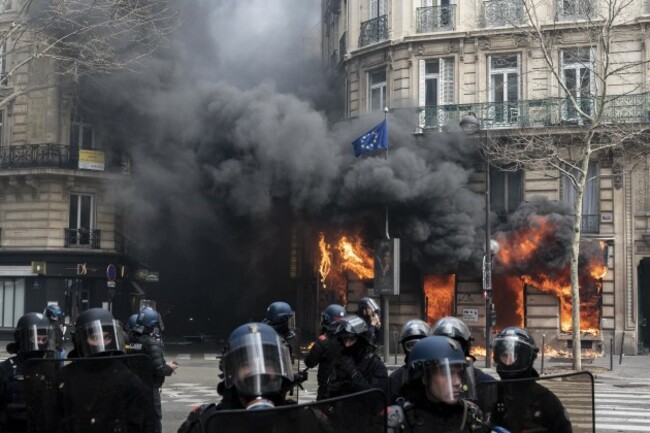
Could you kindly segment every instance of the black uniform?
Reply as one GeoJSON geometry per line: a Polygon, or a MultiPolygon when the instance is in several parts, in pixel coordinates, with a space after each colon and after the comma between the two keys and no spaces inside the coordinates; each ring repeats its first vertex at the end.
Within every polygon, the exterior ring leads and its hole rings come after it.
{"type": "Polygon", "coordinates": [[[318,365],[318,369],[317,378],[318,384],[317,401],[326,398],[327,390],[327,382],[330,372],[333,363],[339,358],[341,350],[340,345],[336,339],[323,333],[315,342],[309,353],[305,358],[304,362],[307,367],[312,368],[318,365]]]}
{"type": "Polygon", "coordinates": [[[328,380],[328,398],[336,397],[374,388],[376,388],[386,392],[388,387],[388,376],[386,367],[374,351],[374,346],[369,346],[356,357],[341,354],[338,360],[333,363],[328,380]]]}
{"type": "Polygon", "coordinates": [[[49,432],[55,430],[54,415],[56,411],[56,385],[57,363],[49,361],[38,362],[34,357],[30,362],[23,354],[18,354],[0,363],[0,431],[8,433],[19,432],[49,432]]]}
{"type": "Polygon", "coordinates": [[[111,433],[116,432],[141,433],[150,433],[153,428],[150,412],[151,403],[150,390],[135,373],[122,362],[107,357],[90,361],[79,360],[64,367],[61,372],[59,405],[62,416],[62,433],[111,433]]]}
{"type": "Polygon", "coordinates": [[[415,433],[469,433],[488,432],[489,428],[484,424],[480,410],[474,403],[464,400],[452,405],[441,403],[433,403],[427,400],[414,403],[408,402],[393,406],[388,409],[388,433],[403,431],[415,433]],[[396,409],[402,412],[399,416],[395,416],[396,409]]]}
{"type": "MultiPolygon", "coordinates": [[[[554,393],[535,381],[530,381],[507,383],[499,388],[498,403],[493,415],[495,424],[502,426],[514,432],[519,431],[528,431],[562,433],[572,433],[572,427],[567,413],[560,401],[554,393]]],[[[532,368],[530,378],[536,378],[540,375],[532,368]]]]}
{"type": "Polygon", "coordinates": [[[130,353],[142,353],[148,356],[151,361],[151,369],[150,371],[151,377],[143,378],[145,382],[153,384],[153,403],[156,416],[158,420],[155,432],[162,432],[162,409],[160,391],[166,377],[173,375],[173,370],[166,363],[164,356],[164,347],[162,342],[153,335],[145,334],[134,334],[131,344],[130,353]]]}

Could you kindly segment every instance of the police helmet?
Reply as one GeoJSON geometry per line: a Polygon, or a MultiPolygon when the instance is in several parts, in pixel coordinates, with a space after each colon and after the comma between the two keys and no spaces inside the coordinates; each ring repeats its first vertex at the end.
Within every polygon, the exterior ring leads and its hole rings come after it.
{"type": "Polygon", "coordinates": [[[295,337],[295,313],[289,304],[281,301],[277,301],[270,304],[267,309],[265,318],[263,322],[274,328],[277,333],[285,339],[289,339],[295,337]]]}
{"type": "Polygon", "coordinates": [[[508,379],[528,376],[533,367],[533,363],[537,356],[539,350],[536,346],[532,335],[522,328],[514,327],[509,327],[502,330],[495,338],[493,344],[493,356],[497,372],[501,378],[508,379]]]}
{"type": "Polygon", "coordinates": [[[57,321],[64,317],[63,316],[63,311],[59,305],[55,304],[52,304],[47,306],[44,313],[47,318],[54,321],[57,321]]]}
{"type": "Polygon", "coordinates": [[[360,317],[354,314],[349,314],[338,320],[335,324],[333,335],[340,340],[355,337],[365,343],[370,343],[370,335],[367,323],[360,317]]]}
{"type": "Polygon", "coordinates": [[[78,316],[75,326],[74,341],[75,347],[81,357],[88,357],[103,354],[121,354],[125,353],[124,336],[120,322],[115,319],[109,311],[101,308],[92,308],[85,311],[78,316]]]}
{"type": "Polygon", "coordinates": [[[132,314],[128,319],[126,324],[127,330],[127,332],[132,333],[136,333],[134,332],[141,333],[143,329],[143,328],[137,324],[137,319],[139,315],[140,314],[132,314]]]}
{"type": "Polygon", "coordinates": [[[449,337],[459,342],[463,349],[466,356],[470,356],[471,345],[473,341],[473,338],[469,329],[463,321],[453,316],[449,316],[447,317],[443,317],[434,324],[431,333],[433,335],[440,335],[449,337]]]}
{"type": "Polygon", "coordinates": [[[141,310],[136,319],[136,326],[142,328],[142,332],[150,332],[156,333],[160,331],[164,330],[161,319],[160,315],[157,311],[150,307],[145,307],[141,309],[141,310]]]}
{"type": "Polygon", "coordinates": [[[358,305],[358,316],[369,318],[373,315],[380,315],[380,308],[376,302],[372,299],[368,297],[364,297],[359,300],[358,305]],[[370,310],[369,314],[367,310],[370,310]]]}
{"type": "Polygon", "coordinates": [[[293,381],[290,353],[287,345],[273,328],[263,323],[248,323],[235,329],[230,335],[222,358],[225,389],[235,388],[238,394],[243,397],[254,398],[282,394],[286,384],[293,381]]]}
{"type": "Polygon", "coordinates": [[[14,338],[20,352],[24,354],[55,351],[56,342],[54,330],[49,320],[40,313],[31,312],[25,314],[19,319],[14,332],[14,338]]]}
{"type": "Polygon", "coordinates": [[[321,324],[324,330],[330,329],[335,323],[346,315],[346,309],[342,305],[336,304],[332,304],[327,307],[323,311],[321,315],[321,324]]]}
{"type": "Polygon", "coordinates": [[[404,350],[405,354],[409,354],[413,346],[417,341],[430,335],[430,326],[425,322],[419,319],[415,319],[407,322],[402,328],[400,335],[400,343],[404,350]]]}
{"type": "Polygon", "coordinates": [[[452,403],[458,400],[461,389],[461,384],[468,382],[465,375],[468,363],[462,348],[458,342],[448,337],[442,336],[428,336],[417,341],[411,350],[404,378],[404,383],[417,387],[423,384],[427,398],[432,401],[437,402],[452,403]]]}

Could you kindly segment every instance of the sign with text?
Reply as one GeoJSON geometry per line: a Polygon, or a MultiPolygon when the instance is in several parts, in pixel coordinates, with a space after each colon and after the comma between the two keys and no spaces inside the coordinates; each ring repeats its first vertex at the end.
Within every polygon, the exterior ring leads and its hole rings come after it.
{"type": "Polygon", "coordinates": [[[400,283],[400,239],[383,239],[375,242],[374,269],[374,292],[378,295],[399,295],[400,283]]]}
{"type": "Polygon", "coordinates": [[[463,308],[462,313],[462,318],[464,322],[469,323],[478,323],[479,321],[479,309],[477,308],[463,308]]]}
{"type": "Polygon", "coordinates": [[[80,149],[79,152],[79,169],[83,169],[103,171],[105,166],[105,156],[103,151],[80,149]]]}

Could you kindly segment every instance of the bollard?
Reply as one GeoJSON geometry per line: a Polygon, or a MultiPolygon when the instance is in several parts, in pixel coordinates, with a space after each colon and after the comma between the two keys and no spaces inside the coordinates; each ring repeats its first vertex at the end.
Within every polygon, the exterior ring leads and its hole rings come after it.
{"type": "Polygon", "coordinates": [[[620,354],[619,359],[619,365],[621,365],[623,356],[623,351],[625,335],[625,332],[623,332],[621,342],[620,354]]]}
{"type": "Polygon", "coordinates": [[[546,348],[544,347],[546,343],[545,341],[546,339],[546,334],[542,334],[542,363],[541,374],[544,374],[544,352],[546,352],[546,348]]]}
{"type": "Polygon", "coordinates": [[[614,346],[614,340],[612,337],[610,340],[610,371],[613,371],[613,364],[614,346]]]}

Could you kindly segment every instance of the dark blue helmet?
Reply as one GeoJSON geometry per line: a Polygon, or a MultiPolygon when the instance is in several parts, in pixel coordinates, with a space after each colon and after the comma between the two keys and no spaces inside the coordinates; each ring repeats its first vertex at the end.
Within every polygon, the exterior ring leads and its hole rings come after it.
{"type": "Polygon", "coordinates": [[[140,314],[132,314],[128,319],[126,324],[127,328],[127,332],[136,332],[141,333],[142,331],[142,327],[137,325],[137,319],[139,315],[140,314]]]}
{"type": "Polygon", "coordinates": [[[51,320],[57,321],[63,318],[63,311],[59,305],[55,304],[52,304],[47,306],[44,313],[47,318],[51,320]]]}
{"type": "Polygon", "coordinates": [[[493,344],[493,356],[497,372],[501,378],[506,379],[527,377],[533,368],[533,364],[539,350],[535,344],[533,337],[526,330],[516,327],[507,327],[500,332],[495,338],[493,344]]]}
{"type": "Polygon", "coordinates": [[[100,308],[92,308],[83,312],[79,315],[75,324],[74,341],[75,348],[81,357],[88,357],[101,354],[121,354],[125,353],[124,335],[120,322],[114,319],[113,315],[107,310],[100,308]]]}
{"type": "Polygon", "coordinates": [[[286,384],[293,381],[293,374],[291,368],[291,360],[288,346],[273,328],[263,323],[248,323],[237,328],[230,334],[223,355],[223,362],[224,384],[227,389],[234,387],[239,395],[251,399],[265,397],[282,394],[286,384]]]}
{"type": "Polygon", "coordinates": [[[331,304],[322,312],[321,317],[321,324],[324,329],[328,329],[347,314],[346,309],[342,306],[338,304],[331,304]]]}
{"type": "Polygon", "coordinates": [[[37,352],[41,353],[55,350],[55,340],[54,330],[49,320],[41,314],[33,312],[27,313],[20,318],[16,326],[14,333],[14,338],[20,353],[27,354],[37,352]]]}
{"type": "Polygon", "coordinates": [[[136,325],[142,328],[143,332],[156,333],[163,330],[161,323],[160,315],[157,311],[150,307],[144,307],[140,312],[137,317],[136,321],[136,325]]]}
{"type": "Polygon", "coordinates": [[[271,303],[267,309],[266,316],[263,322],[273,328],[281,336],[286,339],[292,339],[295,335],[295,314],[290,305],[285,302],[280,301],[271,303]]]}

